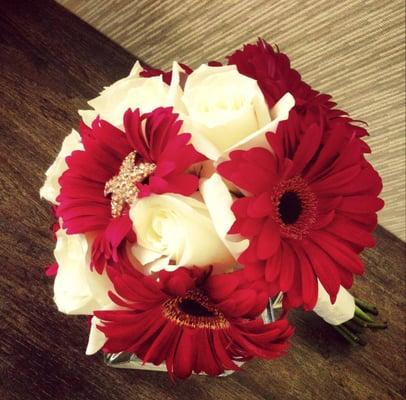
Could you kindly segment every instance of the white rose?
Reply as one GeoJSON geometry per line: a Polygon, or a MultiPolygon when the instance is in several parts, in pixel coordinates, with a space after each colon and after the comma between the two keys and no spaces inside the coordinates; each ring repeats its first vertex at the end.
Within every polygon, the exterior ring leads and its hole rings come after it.
{"type": "Polygon", "coordinates": [[[112,284],[105,272],[100,276],[96,271],[90,271],[90,256],[91,248],[85,235],[81,234],[67,235],[64,229],[59,229],[56,234],[57,240],[54,255],[58,265],[58,269],[54,284],[54,299],[59,311],[68,314],[81,314],[90,315],[95,311],[107,306],[111,306],[112,302],[108,295],[108,291],[113,289],[112,284]]]}
{"type": "Polygon", "coordinates": [[[315,308],[312,310],[316,313],[328,323],[332,325],[339,325],[353,318],[355,311],[355,302],[354,298],[346,289],[341,286],[337,295],[336,302],[332,305],[329,295],[319,280],[318,285],[318,299],[315,308]]]}
{"type": "Polygon", "coordinates": [[[192,134],[203,136],[222,153],[224,151],[267,124],[272,120],[263,95],[256,81],[239,73],[236,66],[211,67],[203,64],[187,78],[182,99],[187,111],[186,126],[191,128],[192,134]]]}
{"type": "Polygon", "coordinates": [[[229,230],[235,221],[235,217],[231,209],[232,204],[234,200],[229,190],[220,176],[215,172],[209,179],[201,179],[200,192],[204,200],[212,220],[216,232],[235,259],[238,259],[239,255],[248,247],[249,241],[237,235],[228,235],[229,230]]]}
{"type": "Polygon", "coordinates": [[[58,181],[61,175],[66,171],[68,167],[66,163],[65,158],[71,154],[75,150],[82,150],[83,147],[80,136],[78,132],[73,130],[68,136],[66,136],[62,144],[61,149],[59,153],[53,163],[48,169],[45,174],[46,178],[44,185],[40,188],[40,196],[45,199],[54,204],[57,204],[56,198],[59,194],[60,190],[60,186],[58,181]]]}
{"type": "Polygon", "coordinates": [[[175,106],[178,102],[180,94],[178,86],[179,82],[178,76],[179,70],[176,64],[171,86],[164,83],[161,76],[145,78],[138,75],[143,70],[140,64],[136,62],[128,77],[122,79],[107,87],[101,92],[99,96],[87,102],[94,110],[79,110],[79,114],[87,125],[91,125],[92,121],[98,116],[119,128],[123,128],[123,115],[130,107],[132,110],[139,108],[142,113],[150,112],[158,107],[175,106]]]}
{"type": "Polygon", "coordinates": [[[133,222],[133,228],[137,235],[137,245],[132,248],[132,254],[152,272],[163,269],[173,270],[180,266],[200,266],[205,267],[212,264],[217,272],[233,269],[235,261],[217,234],[207,209],[204,203],[191,197],[163,194],[165,195],[153,195],[139,200],[132,205],[130,211],[130,217],[133,222]]]}

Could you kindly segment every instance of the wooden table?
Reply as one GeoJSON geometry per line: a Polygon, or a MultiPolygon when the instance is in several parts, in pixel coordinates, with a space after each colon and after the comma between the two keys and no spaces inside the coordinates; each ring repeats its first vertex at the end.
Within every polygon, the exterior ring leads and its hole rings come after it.
{"type": "Polygon", "coordinates": [[[50,0],[0,0],[0,222],[0,396],[1,400],[20,399],[58,400],[172,399],[380,399],[401,399],[405,392],[404,244],[382,228],[377,229],[378,246],[363,255],[367,268],[366,277],[357,280],[353,291],[377,304],[390,325],[388,331],[368,332],[369,345],[365,348],[351,347],[328,326],[312,314],[294,313],[290,319],[298,327],[289,356],[274,362],[251,361],[243,371],[226,378],[211,379],[198,377],[173,385],[165,374],[153,372],[118,370],[106,367],[99,356],[89,357],[84,354],[87,338],[86,318],[65,316],[57,312],[52,300],[52,282],[44,276],[42,266],[51,263],[53,246],[48,228],[51,221],[48,205],[39,199],[38,190],[44,178],[43,173],[56,155],[63,138],[80,121],[75,110],[85,107],[86,99],[92,98],[104,86],[127,74],[135,58],[50,0]]]}

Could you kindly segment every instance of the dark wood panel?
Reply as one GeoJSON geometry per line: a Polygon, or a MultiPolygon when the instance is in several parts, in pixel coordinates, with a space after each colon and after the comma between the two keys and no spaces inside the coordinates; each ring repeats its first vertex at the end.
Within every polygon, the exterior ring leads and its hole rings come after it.
{"type": "Polygon", "coordinates": [[[338,336],[332,328],[324,324],[312,314],[294,312],[291,318],[298,328],[289,356],[274,362],[253,361],[247,364],[243,372],[225,378],[211,379],[198,376],[174,386],[164,373],[118,370],[105,367],[100,356],[88,357],[84,355],[87,338],[87,322],[85,318],[65,316],[57,312],[52,300],[52,282],[44,277],[42,266],[52,262],[53,244],[47,227],[51,221],[48,205],[39,199],[38,190],[43,180],[43,173],[56,155],[63,137],[80,121],[76,110],[85,106],[86,99],[93,98],[101,87],[127,74],[134,60],[132,56],[51,1],[5,1],[0,1],[0,239],[0,398],[4,400],[19,399],[97,400],[110,399],[322,399],[402,399],[405,392],[404,244],[382,228],[377,229],[378,247],[363,254],[368,268],[366,277],[357,280],[354,292],[377,303],[391,327],[386,331],[368,333],[369,345],[365,348],[352,348],[338,336]]]}

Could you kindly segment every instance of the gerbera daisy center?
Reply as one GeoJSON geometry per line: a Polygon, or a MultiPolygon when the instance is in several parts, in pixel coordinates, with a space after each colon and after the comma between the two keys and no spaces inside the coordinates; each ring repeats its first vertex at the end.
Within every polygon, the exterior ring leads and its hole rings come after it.
{"type": "Polygon", "coordinates": [[[280,227],[281,233],[286,237],[300,240],[308,234],[312,225],[316,222],[317,216],[317,198],[303,178],[297,176],[279,183],[275,188],[272,195],[272,200],[275,205],[275,218],[280,227]]]}
{"type": "Polygon", "coordinates": [[[139,190],[136,185],[137,183],[141,183],[153,173],[156,167],[156,165],[152,163],[140,162],[136,163],[137,152],[133,151],[126,156],[121,165],[118,174],[105,183],[104,196],[111,194],[111,212],[113,217],[115,218],[120,216],[124,207],[125,203],[130,204],[137,197],[139,190]]]}
{"type": "Polygon", "coordinates": [[[193,289],[184,296],[175,297],[168,300],[163,304],[163,315],[168,319],[178,325],[194,328],[221,329],[229,328],[229,323],[221,312],[211,303],[206,295],[198,289],[193,289]]]}
{"type": "Polygon", "coordinates": [[[195,316],[199,316],[210,317],[214,316],[214,314],[212,310],[210,310],[203,305],[194,300],[190,299],[182,299],[180,303],[179,304],[179,309],[183,312],[190,315],[195,316]]]}
{"type": "Polygon", "coordinates": [[[283,194],[280,199],[278,207],[280,217],[285,224],[294,224],[299,218],[303,210],[302,202],[297,192],[293,192],[288,191],[283,194]]]}

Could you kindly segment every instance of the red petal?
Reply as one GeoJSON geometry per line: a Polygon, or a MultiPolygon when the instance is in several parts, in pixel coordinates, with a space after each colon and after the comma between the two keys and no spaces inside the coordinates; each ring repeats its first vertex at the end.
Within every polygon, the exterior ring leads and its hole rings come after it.
{"type": "Polygon", "coordinates": [[[293,159],[293,166],[291,172],[292,175],[300,174],[306,166],[312,159],[319,147],[321,142],[322,134],[320,127],[313,123],[306,131],[302,137],[293,159]]]}
{"type": "Polygon", "coordinates": [[[326,228],[327,231],[332,233],[344,239],[361,246],[366,247],[375,247],[375,241],[372,235],[360,225],[351,221],[351,220],[342,216],[337,215],[333,222],[326,228]]]}
{"type": "Polygon", "coordinates": [[[166,180],[167,184],[166,191],[167,192],[180,194],[185,196],[189,196],[195,192],[198,188],[199,183],[199,179],[197,176],[186,174],[178,175],[167,177],[166,180]]]}
{"type": "Polygon", "coordinates": [[[337,270],[337,266],[335,262],[319,247],[315,244],[309,241],[308,240],[306,244],[304,244],[303,249],[308,256],[314,271],[322,284],[330,296],[331,302],[334,303],[340,286],[340,279],[337,270]]]}
{"type": "Polygon", "coordinates": [[[241,278],[239,273],[231,273],[227,274],[212,275],[208,278],[206,282],[205,287],[208,293],[213,300],[218,301],[225,299],[231,295],[240,283],[241,278]]]}
{"type": "Polygon", "coordinates": [[[280,248],[272,257],[267,260],[265,272],[265,277],[266,281],[270,282],[274,282],[279,277],[282,267],[283,259],[282,255],[283,253],[280,248]]]}
{"type": "Polygon", "coordinates": [[[358,196],[352,196],[344,197],[339,207],[340,210],[345,211],[352,213],[369,213],[376,212],[382,208],[383,208],[384,204],[383,200],[374,196],[360,195],[358,196]]]}
{"type": "Polygon", "coordinates": [[[313,233],[312,236],[313,240],[317,242],[319,246],[323,248],[327,254],[328,254],[335,260],[344,268],[356,274],[361,275],[364,271],[364,266],[362,261],[354,251],[350,247],[348,243],[344,242],[340,239],[328,233],[328,232],[319,231],[313,233]]]}
{"type": "Polygon", "coordinates": [[[269,193],[265,192],[258,196],[253,198],[251,202],[249,203],[247,211],[249,217],[254,218],[262,218],[268,216],[271,212],[274,206],[269,193]]]}
{"type": "Polygon", "coordinates": [[[173,372],[175,376],[181,379],[184,379],[190,376],[193,370],[195,357],[195,333],[192,329],[184,328],[177,347],[174,357],[174,361],[173,372]]]}
{"type": "Polygon", "coordinates": [[[359,174],[362,168],[358,165],[353,166],[338,172],[334,172],[326,176],[326,178],[321,179],[310,185],[310,188],[315,192],[325,193],[329,192],[332,194],[341,193],[340,188],[354,180],[359,174]]]}
{"type": "Polygon", "coordinates": [[[257,250],[257,254],[260,259],[266,259],[270,257],[275,254],[280,245],[281,240],[278,226],[269,218],[268,219],[263,226],[260,234],[258,238],[257,250]]]}
{"type": "Polygon", "coordinates": [[[296,259],[296,254],[292,250],[288,243],[283,244],[282,262],[280,275],[279,280],[280,286],[280,290],[284,292],[288,291],[292,285],[296,267],[297,260],[296,259]]]}
{"type": "Polygon", "coordinates": [[[312,310],[317,302],[318,294],[318,289],[317,278],[307,256],[299,246],[295,250],[299,260],[301,273],[302,290],[302,294],[304,306],[305,310],[312,310]]]}

